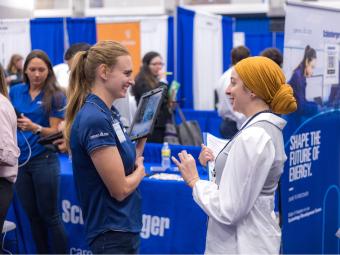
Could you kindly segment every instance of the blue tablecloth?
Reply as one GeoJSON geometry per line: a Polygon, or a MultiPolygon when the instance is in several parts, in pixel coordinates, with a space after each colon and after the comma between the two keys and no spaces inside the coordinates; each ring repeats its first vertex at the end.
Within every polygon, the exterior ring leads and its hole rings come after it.
{"type": "MultiPolygon", "coordinates": [[[[192,198],[191,189],[185,185],[184,181],[166,180],[157,180],[146,177],[141,183],[140,188],[143,198],[143,229],[141,235],[142,239],[140,253],[203,253],[205,245],[206,226],[207,218],[203,212],[195,203],[192,198]]],[[[74,186],[71,163],[66,155],[60,155],[61,169],[61,180],[60,203],[62,219],[65,225],[69,240],[70,246],[70,253],[81,253],[86,254],[91,253],[84,241],[82,212],[79,206],[74,186]]],[[[20,205],[15,197],[8,218],[15,221],[18,225],[19,249],[19,253],[33,253],[35,252],[27,218],[20,205]]],[[[205,171],[200,167],[200,172],[203,178],[207,178],[205,171]]],[[[149,169],[155,163],[148,163],[145,168],[149,169]]]]}
{"type": "MultiPolygon", "coordinates": [[[[151,143],[147,143],[144,149],[144,153],[143,154],[144,158],[144,162],[152,163],[156,163],[160,164],[161,160],[161,149],[163,145],[164,144],[151,143]]],[[[195,159],[196,159],[196,163],[199,165],[198,159],[201,148],[197,146],[193,146],[173,145],[169,145],[171,151],[171,155],[176,156],[174,157],[178,158],[178,153],[182,151],[183,150],[187,150],[188,153],[192,154],[195,159]]]]}

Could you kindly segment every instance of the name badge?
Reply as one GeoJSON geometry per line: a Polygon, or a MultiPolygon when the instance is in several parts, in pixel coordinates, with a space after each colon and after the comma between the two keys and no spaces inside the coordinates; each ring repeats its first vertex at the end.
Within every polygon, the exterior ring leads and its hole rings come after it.
{"type": "Polygon", "coordinates": [[[123,130],[122,131],[121,127],[118,122],[114,123],[112,125],[115,131],[119,141],[121,143],[125,142],[126,140],[123,130]]]}

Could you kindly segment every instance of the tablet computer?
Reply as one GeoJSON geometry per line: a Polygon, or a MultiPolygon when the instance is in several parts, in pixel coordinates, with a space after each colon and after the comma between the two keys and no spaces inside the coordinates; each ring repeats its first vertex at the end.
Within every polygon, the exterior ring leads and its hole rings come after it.
{"type": "Polygon", "coordinates": [[[39,144],[44,145],[52,144],[55,140],[63,138],[63,134],[60,130],[59,132],[55,133],[52,134],[47,136],[41,137],[38,141],[39,144]]]}
{"type": "Polygon", "coordinates": [[[142,96],[138,105],[136,113],[133,119],[133,121],[129,130],[129,136],[132,141],[148,136],[152,132],[162,103],[165,95],[167,92],[167,88],[164,84],[158,88],[152,90],[142,95],[142,96]]]}

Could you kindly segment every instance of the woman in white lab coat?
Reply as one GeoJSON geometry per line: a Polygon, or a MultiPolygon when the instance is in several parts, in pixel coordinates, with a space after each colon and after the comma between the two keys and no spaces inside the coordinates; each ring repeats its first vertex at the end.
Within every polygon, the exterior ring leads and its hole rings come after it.
{"type": "MultiPolygon", "coordinates": [[[[274,209],[274,194],[286,160],[282,130],[287,122],[274,114],[287,114],[296,110],[297,106],[292,89],[286,82],[283,73],[277,64],[265,57],[250,57],[239,62],[233,69],[230,84],[226,91],[231,101],[234,110],[244,114],[248,118],[239,131],[219,154],[216,158],[215,166],[216,178],[214,182],[201,180],[198,175],[194,158],[184,150],[178,154],[179,160],[172,158],[175,163],[179,168],[184,179],[193,190],[193,198],[209,217],[206,244],[206,253],[255,253],[279,254],[281,231],[275,218],[274,209]]],[[[208,149],[204,146],[200,158],[211,159],[208,149]]]]}

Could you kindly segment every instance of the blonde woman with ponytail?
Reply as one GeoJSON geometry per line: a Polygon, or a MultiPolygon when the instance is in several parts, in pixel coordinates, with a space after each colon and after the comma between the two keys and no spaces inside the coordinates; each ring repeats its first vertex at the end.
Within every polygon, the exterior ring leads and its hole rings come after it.
{"type": "MultiPolygon", "coordinates": [[[[206,244],[206,253],[221,254],[279,254],[281,235],[281,230],[275,218],[274,207],[274,195],[287,158],[284,149],[284,144],[282,132],[286,122],[275,114],[287,114],[295,111],[297,107],[292,88],[286,82],[283,72],[275,62],[265,57],[249,57],[238,62],[233,68],[230,83],[226,91],[234,110],[243,114],[248,118],[239,131],[227,144],[218,155],[215,161],[215,179],[211,181],[200,180],[197,171],[195,161],[191,155],[184,151],[179,154],[179,160],[173,157],[173,161],[177,164],[185,181],[193,190],[193,196],[195,201],[206,213],[209,217],[206,244]]],[[[205,156],[204,150],[200,156],[205,156]]]]}
{"type": "Polygon", "coordinates": [[[142,227],[141,198],[138,186],[145,175],[142,153],[146,139],[139,140],[136,145],[131,142],[121,123],[119,114],[115,108],[111,107],[114,100],[125,97],[128,88],[134,84],[132,73],[132,62],[130,54],[125,47],[115,41],[100,41],[87,51],[79,52],[75,57],[71,70],[65,128],[65,137],[71,152],[74,176],[77,191],[85,221],[86,240],[94,254],[134,254],[138,253],[140,241],[139,233],[142,227]]]}

